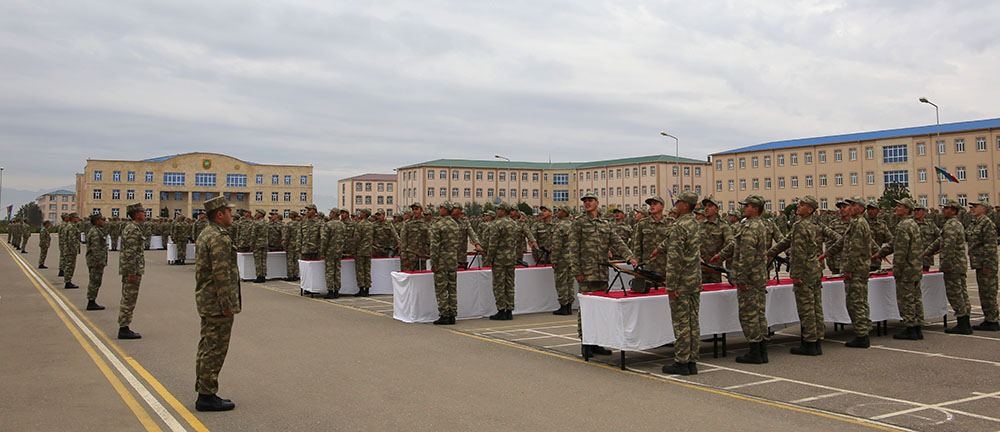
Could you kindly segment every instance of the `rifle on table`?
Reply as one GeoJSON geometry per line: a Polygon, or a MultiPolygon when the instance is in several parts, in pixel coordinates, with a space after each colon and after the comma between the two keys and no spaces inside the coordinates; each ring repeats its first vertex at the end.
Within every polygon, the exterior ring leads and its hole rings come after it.
{"type": "Polygon", "coordinates": [[[538,247],[539,253],[539,261],[541,262],[550,263],[551,261],[551,251],[546,248],[542,247],[538,247]]]}
{"type": "Polygon", "coordinates": [[[774,256],[768,266],[773,268],[775,272],[775,276],[774,280],[779,282],[780,278],[780,270],[782,265],[784,265],[786,271],[790,271],[790,258],[781,256],[781,255],[774,256]]]}
{"type": "Polygon", "coordinates": [[[520,266],[527,267],[531,267],[530,265],[521,258],[517,258],[516,260],[516,264],[520,266]]]}
{"type": "Polygon", "coordinates": [[[731,285],[733,285],[732,281],[732,277],[730,271],[724,267],[716,265],[710,264],[702,260],[700,263],[701,267],[708,270],[725,275],[727,282],[731,285]]]}
{"type": "Polygon", "coordinates": [[[464,268],[467,270],[471,268],[472,265],[480,254],[481,253],[477,250],[474,254],[470,260],[469,258],[465,264],[464,263],[464,268]]]}
{"type": "MultiPolygon", "coordinates": [[[[621,273],[633,276],[633,280],[630,283],[631,291],[637,293],[648,293],[651,287],[661,286],[665,286],[665,277],[662,273],[651,270],[643,269],[644,264],[640,263],[633,269],[617,265],[620,263],[610,262],[599,264],[613,270],[617,273],[615,279],[611,282],[606,290],[607,293],[614,285],[615,281],[621,281],[621,273]]],[[[622,284],[622,291],[625,292],[624,285],[624,281],[622,284]]]]}

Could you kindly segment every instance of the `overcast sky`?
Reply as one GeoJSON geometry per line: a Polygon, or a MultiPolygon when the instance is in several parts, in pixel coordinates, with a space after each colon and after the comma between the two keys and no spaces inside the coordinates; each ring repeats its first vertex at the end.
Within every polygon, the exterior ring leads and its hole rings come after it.
{"type": "Polygon", "coordinates": [[[4,188],[38,189],[69,185],[88,159],[137,159],[194,151],[222,152],[248,161],[315,165],[316,195],[333,195],[337,179],[366,172],[391,173],[394,167],[440,158],[491,159],[495,153],[524,161],[579,161],[674,152],[674,143],[657,135],[664,129],[680,138],[682,156],[702,158],[717,151],[775,140],[930,124],[934,122],[933,108],[916,100],[924,95],[941,106],[942,123],[999,117],[1000,2],[990,1],[564,1],[518,0],[496,1],[87,1],[5,0],[0,3],[0,157],[4,188]]]}

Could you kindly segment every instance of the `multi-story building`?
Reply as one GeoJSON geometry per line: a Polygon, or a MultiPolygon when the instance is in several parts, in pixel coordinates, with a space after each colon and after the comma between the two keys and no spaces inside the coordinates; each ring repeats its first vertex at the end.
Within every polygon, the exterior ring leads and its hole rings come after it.
{"type": "Polygon", "coordinates": [[[109,217],[124,217],[124,210],[128,203],[137,201],[142,203],[150,216],[195,215],[203,211],[203,201],[223,194],[239,209],[277,211],[287,216],[291,211],[298,211],[311,202],[313,197],[313,167],[300,165],[277,165],[248,162],[221,154],[195,152],[134,161],[126,160],[104,160],[88,159],[84,172],[76,174],[76,195],[80,211],[87,214],[99,212],[109,217]]]}
{"type": "Polygon", "coordinates": [[[72,191],[61,189],[44,194],[36,198],[35,202],[41,210],[43,215],[43,219],[50,221],[54,224],[61,223],[60,215],[64,213],[69,213],[77,211],[75,195],[72,191]]]}
{"type": "Polygon", "coordinates": [[[587,193],[595,193],[599,198],[603,209],[620,208],[628,210],[641,206],[645,199],[654,195],[668,197],[681,190],[706,191],[710,182],[710,165],[705,161],[661,155],[577,163],[551,163],[508,161],[440,159],[397,168],[399,186],[397,193],[400,208],[415,202],[431,204],[447,201],[465,203],[519,203],[524,202],[536,210],[539,206],[570,205],[582,209],[579,197],[587,193]]]}
{"type": "Polygon", "coordinates": [[[923,205],[941,204],[950,199],[956,199],[964,205],[969,201],[985,199],[995,203],[1000,201],[997,177],[1000,173],[1000,118],[954,123],[772,142],[711,154],[713,177],[712,193],[730,208],[735,208],[738,201],[751,194],[761,195],[767,200],[768,210],[774,205],[783,208],[805,194],[818,198],[821,208],[832,208],[839,199],[858,196],[871,200],[881,196],[886,185],[895,183],[906,186],[914,198],[923,205]],[[959,179],[959,183],[940,182],[934,166],[940,166],[959,179]]]}
{"type": "Polygon", "coordinates": [[[397,176],[393,174],[377,174],[369,173],[357,176],[339,180],[338,185],[339,208],[347,210],[353,214],[355,210],[368,209],[374,212],[382,210],[389,216],[395,215],[397,209],[396,192],[397,176]]]}

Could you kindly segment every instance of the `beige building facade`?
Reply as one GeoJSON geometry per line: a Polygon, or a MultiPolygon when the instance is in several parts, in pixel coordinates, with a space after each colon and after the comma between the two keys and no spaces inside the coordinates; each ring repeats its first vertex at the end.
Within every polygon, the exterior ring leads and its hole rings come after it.
{"type": "Polygon", "coordinates": [[[475,160],[441,159],[397,168],[398,187],[397,198],[400,209],[412,203],[437,204],[446,201],[464,203],[525,203],[536,210],[543,205],[548,207],[564,205],[582,208],[579,198],[586,193],[596,193],[604,210],[618,208],[628,211],[640,207],[648,196],[659,195],[667,199],[680,190],[706,191],[711,180],[710,165],[705,161],[662,155],[638,157],[578,163],[548,163],[494,160],[475,160]]]}
{"type": "Polygon", "coordinates": [[[72,191],[62,189],[44,194],[36,198],[35,202],[41,210],[43,215],[43,219],[51,222],[56,225],[61,222],[60,214],[75,212],[77,211],[75,193],[72,191]]]}
{"type": "Polygon", "coordinates": [[[954,198],[964,205],[970,201],[984,200],[1000,204],[1000,190],[997,178],[1000,174],[1000,119],[983,120],[773,142],[718,153],[710,156],[713,177],[711,191],[729,209],[736,208],[738,201],[753,193],[766,198],[769,211],[780,209],[806,194],[818,198],[821,208],[834,208],[837,200],[857,196],[871,200],[880,198],[886,185],[894,183],[906,186],[915,200],[924,205],[935,206],[954,198]],[[934,166],[940,166],[959,179],[959,183],[940,182],[934,166]]]}
{"type": "Polygon", "coordinates": [[[397,176],[393,174],[376,174],[370,173],[339,180],[337,186],[339,202],[338,207],[353,213],[358,210],[368,209],[374,212],[381,210],[388,216],[392,216],[398,213],[396,197],[397,176]]]}
{"type": "Polygon", "coordinates": [[[150,216],[192,216],[202,212],[204,201],[223,194],[239,209],[277,211],[287,216],[291,212],[297,212],[313,200],[313,167],[309,165],[282,165],[253,163],[222,154],[195,152],[134,161],[88,159],[83,173],[76,174],[76,195],[81,214],[101,213],[108,217],[125,217],[125,207],[132,202],[141,202],[150,216]]]}

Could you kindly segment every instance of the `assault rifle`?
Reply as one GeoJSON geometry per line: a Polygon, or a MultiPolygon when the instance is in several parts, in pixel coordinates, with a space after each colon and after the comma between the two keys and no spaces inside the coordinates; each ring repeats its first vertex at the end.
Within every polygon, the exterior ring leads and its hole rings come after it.
{"type": "MultiPolygon", "coordinates": [[[[665,286],[665,276],[661,273],[643,268],[644,264],[640,263],[634,268],[630,268],[618,265],[620,263],[610,262],[606,263],[601,263],[601,265],[609,268],[616,272],[616,276],[609,285],[605,292],[609,292],[616,282],[622,281],[621,276],[622,273],[633,276],[633,280],[630,283],[630,288],[633,293],[648,293],[651,287],[661,286],[665,286]]],[[[622,282],[622,291],[628,293],[624,286],[624,282],[622,282]]]]}
{"type": "Polygon", "coordinates": [[[779,273],[783,264],[786,271],[790,271],[790,258],[781,256],[782,255],[777,255],[771,259],[769,267],[773,267],[775,274],[774,281],[779,281],[780,277],[779,273]]]}
{"type": "Polygon", "coordinates": [[[716,265],[710,264],[702,260],[700,264],[703,269],[706,269],[726,276],[727,281],[732,285],[732,279],[730,271],[724,267],[716,265]]]}

